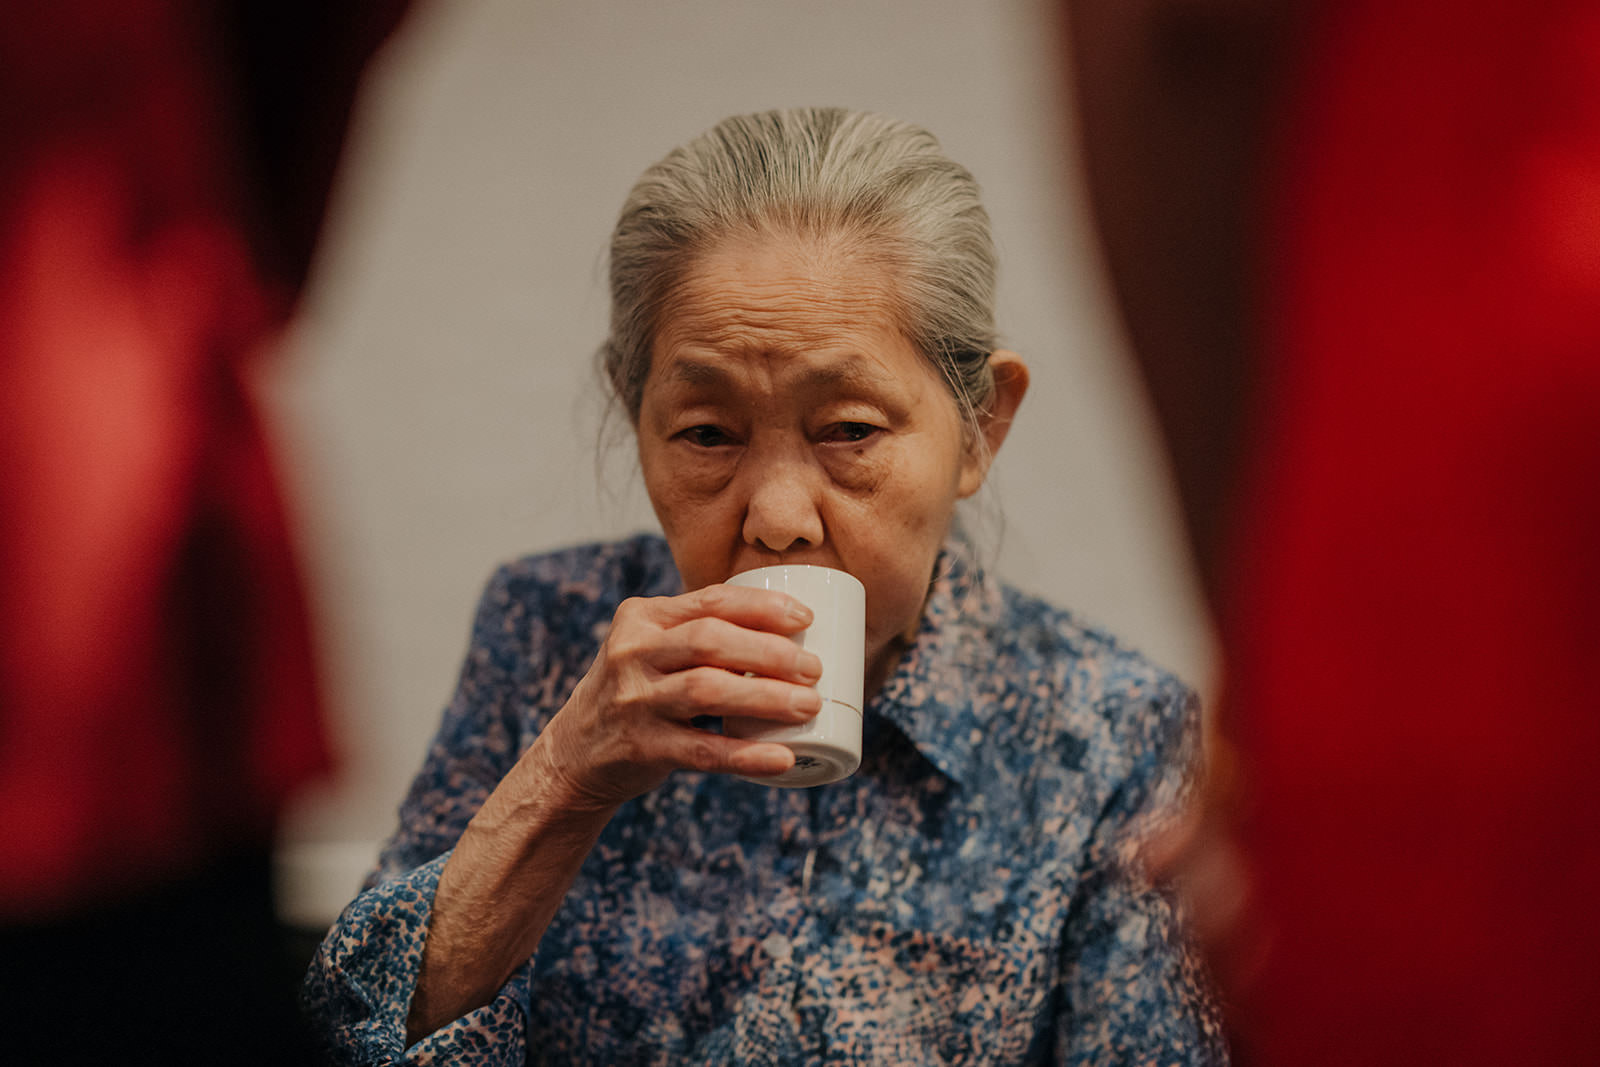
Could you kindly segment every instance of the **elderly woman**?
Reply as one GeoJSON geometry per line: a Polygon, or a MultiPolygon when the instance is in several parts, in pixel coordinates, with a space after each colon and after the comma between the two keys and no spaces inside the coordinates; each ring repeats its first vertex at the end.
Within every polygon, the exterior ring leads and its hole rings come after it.
{"type": "Polygon", "coordinates": [[[1178,789],[1193,744],[1193,700],[1179,683],[1104,634],[985,576],[954,524],[956,503],[978,491],[1028,385],[1024,363],[993,343],[993,249],[974,181],[921,129],[873,115],[818,108],[733,117],[664,158],[635,185],[611,240],[612,329],[603,353],[610,381],[635,430],[643,479],[664,533],[533,557],[502,568],[485,592],[459,688],[368,886],[329,933],[306,979],[307,1005],[337,1061],[365,1063],[1220,1063],[1226,1054],[1169,904],[1128,865],[1130,830],[1178,789]],[[866,587],[866,703],[862,765],[853,777],[812,791],[775,789],[745,779],[782,774],[795,758],[785,746],[725,736],[710,724],[725,715],[797,724],[818,713],[818,659],[789,639],[812,621],[808,609],[779,592],[721,584],[738,572],[775,562],[820,564],[854,574],[866,587]]]}

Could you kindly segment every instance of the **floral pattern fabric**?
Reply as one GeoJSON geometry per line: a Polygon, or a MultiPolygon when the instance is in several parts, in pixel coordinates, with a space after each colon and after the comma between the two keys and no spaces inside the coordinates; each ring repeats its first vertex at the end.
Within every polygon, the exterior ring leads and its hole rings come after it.
{"type": "Polygon", "coordinates": [[[623,807],[602,834],[535,953],[491,1001],[406,1050],[403,1031],[439,873],[469,819],[585,673],[622,598],[676,593],[681,586],[664,541],[643,536],[523,559],[498,571],[483,598],[458,689],[367,887],[328,933],[305,980],[305,1004],[335,1063],[384,1064],[1223,1064],[1227,1057],[1205,981],[1184,944],[1172,901],[1140,879],[1129,860],[1138,829],[1177,798],[1194,752],[1196,701],[1176,679],[1063,612],[988,579],[957,540],[945,546],[917,639],[865,712],[863,765],[846,781],[803,791],[771,788],[724,776],[683,772],[623,807]]]}

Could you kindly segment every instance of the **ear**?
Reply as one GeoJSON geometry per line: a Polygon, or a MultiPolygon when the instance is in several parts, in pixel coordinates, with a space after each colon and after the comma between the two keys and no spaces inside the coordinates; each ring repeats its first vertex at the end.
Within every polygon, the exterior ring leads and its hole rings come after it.
{"type": "Polygon", "coordinates": [[[982,486],[994,457],[1005,440],[1014,417],[1029,385],[1029,374],[1026,364],[1017,353],[1007,350],[995,350],[989,358],[995,381],[995,393],[985,410],[979,413],[980,439],[970,443],[963,458],[958,495],[963,498],[971,496],[982,486]]]}

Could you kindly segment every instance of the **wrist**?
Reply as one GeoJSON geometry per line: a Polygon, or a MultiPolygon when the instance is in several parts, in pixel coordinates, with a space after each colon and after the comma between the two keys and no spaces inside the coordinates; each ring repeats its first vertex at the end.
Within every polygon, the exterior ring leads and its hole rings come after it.
{"type": "Polygon", "coordinates": [[[573,878],[617,806],[572,803],[560,779],[545,772],[542,756],[531,748],[488,798],[465,829],[442,873],[435,891],[427,941],[407,1026],[408,1044],[471,1009],[488,1003],[514,970],[531,956],[573,878]]]}
{"type": "Polygon", "coordinates": [[[473,851],[491,851],[513,868],[521,858],[565,846],[586,852],[620,806],[608,798],[600,798],[580,786],[552,756],[553,739],[548,730],[526,751],[470,821],[461,843],[473,851]]]}

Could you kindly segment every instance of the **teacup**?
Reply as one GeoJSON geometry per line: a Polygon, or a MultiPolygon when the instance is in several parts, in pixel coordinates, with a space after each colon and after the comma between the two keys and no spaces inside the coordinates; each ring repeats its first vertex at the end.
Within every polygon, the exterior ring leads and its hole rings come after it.
{"type": "Polygon", "coordinates": [[[822,660],[822,674],[816,685],[824,703],[814,719],[799,725],[784,725],[758,719],[731,717],[724,719],[724,733],[735,738],[782,743],[795,753],[796,764],[779,776],[749,780],[780,787],[804,787],[826,784],[846,778],[858,768],[861,758],[865,641],[864,588],[859,580],[845,572],[820,566],[795,564],[769,566],[747,571],[728,579],[728,584],[780,590],[807,605],[815,615],[812,624],[793,639],[822,660]]]}

